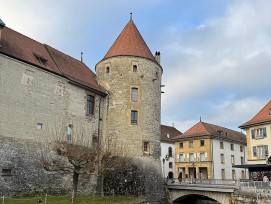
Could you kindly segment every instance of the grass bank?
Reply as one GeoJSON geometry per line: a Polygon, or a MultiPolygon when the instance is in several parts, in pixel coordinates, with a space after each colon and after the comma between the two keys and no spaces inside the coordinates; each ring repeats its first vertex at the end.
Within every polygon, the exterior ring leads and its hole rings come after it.
{"type": "MultiPolygon", "coordinates": [[[[40,204],[38,203],[47,204],[72,204],[72,201],[70,196],[56,196],[40,197],[36,196],[38,197],[15,197],[17,198],[2,197],[0,201],[1,204],[40,204]]],[[[74,200],[73,204],[127,204],[139,202],[144,200],[141,198],[130,197],[122,196],[103,196],[105,197],[97,196],[79,196],[74,200]]]]}

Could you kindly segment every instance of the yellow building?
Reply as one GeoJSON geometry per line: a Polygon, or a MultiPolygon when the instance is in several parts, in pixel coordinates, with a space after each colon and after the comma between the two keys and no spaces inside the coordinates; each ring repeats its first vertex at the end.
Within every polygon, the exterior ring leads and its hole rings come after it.
{"type": "Polygon", "coordinates": [[[269,101],[252,119],[245,123],[240,126],[240,128],[244,129],[246,131],[248,151],[248,164],[266,164],[266,159],[270,156],[271,136],[270,128],[271,126],[271,101],[269,101]]]}
{"type": "Polygon", "coordinates": [[[269,101],[253,118],[240,126],[238,126],[246,131],[247,141],[248,160],[247,164],[238,166],[238,167],[243,168],[247,168],[249,171],[249,178],[255,180],[263,180],[263,177],[266,176],[271,180],[271,155],[270,151],[271,147],[271,101],[269,101]]]}
{"type": "Polygon", "coordinates": [[[233,179],[244,178],[245,174],[244,170],[232,168],[232,165],[244,163],[245,157],[245,153],[246,139],[244,134],[230,129],[200,121],[183,134],[174,138],[175,144],[175,174],[182,178],[218,179],[233,179]]]}

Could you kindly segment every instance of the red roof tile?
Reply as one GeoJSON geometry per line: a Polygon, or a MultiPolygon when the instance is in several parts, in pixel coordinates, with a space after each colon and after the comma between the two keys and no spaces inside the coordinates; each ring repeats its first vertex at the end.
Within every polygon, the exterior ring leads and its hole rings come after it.
{"type": "Polygon", "coordinates": [[[55,63],[61,72],[63,76],[67,77],[67,78],[78,82],[79,83],[103,92],[104,90],[98,84],[96,80],[96,76],[95,73],[90,70],[84,63],[69,56],[47,45],[45,45],[45,46],[47,50],[50,54],[55,63]]]}
{"type": "Polygon", "coordinates": [[[254,117],[250,120],[238,127],[243,128],[250,127],[252,126],[261,124],[271,122],[271,113],[270,115],[271,107],[271,99],[254,117]]]}
{"type": "Polygon", "coordinates": [[[130,20],[120,34],[116,40],[106,54],[103,59],[104,59],[116,56],[134,56],[146,58],[151,60],[157,63],[157,62],[151,52],[140,33],[139,32],[136,26],[132,20],[130,20]]]}
{"type": "Polygon", "coordinates": [[[181,132],[174,127],[170,126],[161,125],[161,138],[160,138],[162,142],[174,142],[170,139],[176,137],[178,135],[182,134],[181,132]]]}
{"type": "Polygon", "coordinates": [[[190,138],[194,137],[209,136],[223,138],[241,142],[246,142],[246,137],[243,133],[239,132],[223,127],[207,123],[203,122],[199,122],[196,124],[184,133],[172,139],[174,139],[174,140],[190,138]]]}
{"type": "Polygon", "coordinates": [[[84,63],[69,56],[47,45],[42,44],[9,28],[5,26],[2,30],[1,41],[0,53],[2,53],[9,56],[25,62],[39,67],[43,69],[54,73],[62,76],[80,84],[86,86],[99,92],[104,94],[104,90],[100,87],[96,81],[96,76],[84,63]],[[41,63],[40,59],[44,60],[46,63],[41,63]]]}

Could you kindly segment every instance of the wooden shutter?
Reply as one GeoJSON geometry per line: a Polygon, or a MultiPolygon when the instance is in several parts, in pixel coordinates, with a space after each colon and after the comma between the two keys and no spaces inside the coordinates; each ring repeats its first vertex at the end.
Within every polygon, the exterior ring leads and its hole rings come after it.
{"type": "Polygon", "coordinates": [[[251,135],[252,139],[255,139],[255,130],[253,130],[255,129],[251,130],[251,135]]]}
{"type": "Polygon", "coordinates": [[[268,149],[268,145],[263,146],[265,147],[265,156],[269,156],[268,149]]]}
{"type": "Polygon", "coordinates": [[[257,156],[256,147],[257,146],[253,146],[253,157],[256,157],[257,156]]]}
{"type": "Polygon", "coordinates": [[[265,126],[263,129],[263,137],[267,137],[266,130],[265,126]]]}

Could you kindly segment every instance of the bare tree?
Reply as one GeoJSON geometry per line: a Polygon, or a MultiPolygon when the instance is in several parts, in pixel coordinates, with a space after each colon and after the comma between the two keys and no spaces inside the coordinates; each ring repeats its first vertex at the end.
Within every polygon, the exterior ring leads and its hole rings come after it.
{"type": "Polygon", "coordinates": [[[50,149],[53,150],[54,154],[47,153],[42,155],[42,164],[44,169],[48,171],[52,171],[68,173],[73,175],[73,191],[76,197],[79,180],[79,174],[92,173],[95,171],[97,164],[97,152],[96,148],[92,144],[92,134],[94,134],[93,130],[87,134],[84,128],[84,124],[77,124],[72,126],[71,125],[66,128],[63,126],[57,130],[55,126],[55,131],[51,131],[51,135],[49,143],[50,149]]]}
{"type": "Polygon", "coordinates": [[[128,170],[131,169],[132,165],[132,160],[131,158],[127,156],[127,149],[125,149],[124,145],[120,145],[112,144],[108,138],[99,150],[99,159],[100,157],[98,173],[100,177],[100,187],[99,192],[100,190],[101,195],[104,195],[104,179],[110,175],[117,174],[128,170]]]}

